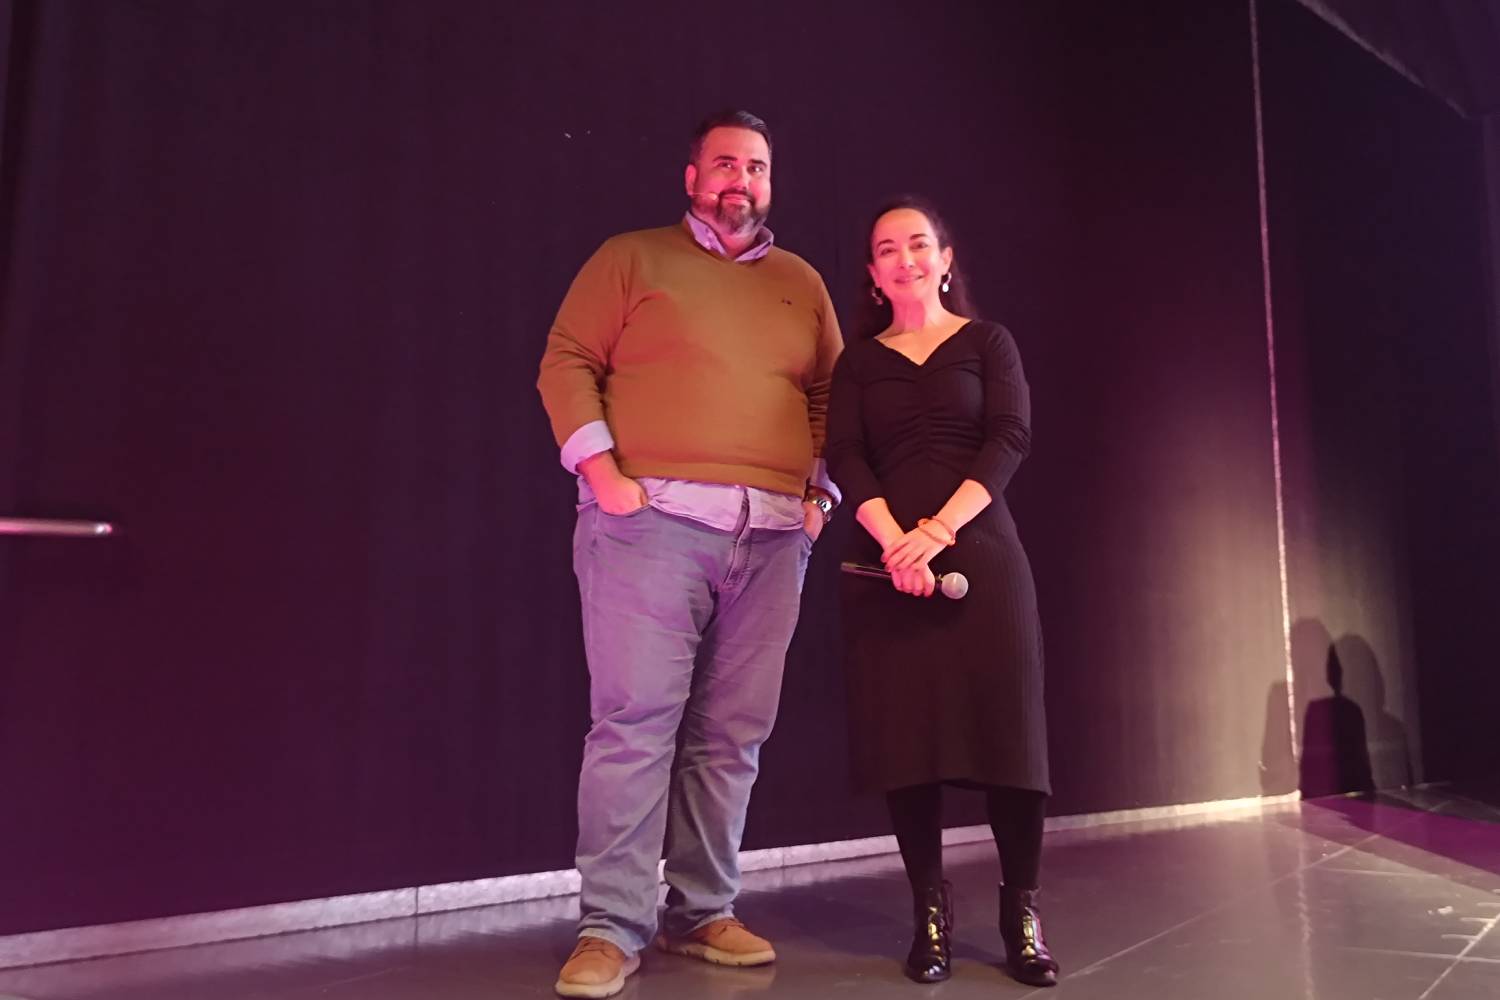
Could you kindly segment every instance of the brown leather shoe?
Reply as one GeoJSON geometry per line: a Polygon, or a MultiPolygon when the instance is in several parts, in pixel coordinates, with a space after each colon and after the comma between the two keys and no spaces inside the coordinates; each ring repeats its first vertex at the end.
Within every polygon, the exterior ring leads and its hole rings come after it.
{"type": "Polygon", "coordinates": [[[670,939],[663,935],[657,937],[656,944],[659,949],[670,953],[692,957],[716,964],[739,967],[765,965],[775,961],[776,955],[770,942],[752,933],[737,918],[725,917],[711,922],[683,937],[670,939]]]}
{"type": "Polygon", "coordinates": [[[554,988],[558,996],[584,998],[604,998],[614,996],[624,988],[626,978],[640,967],[639,955],[627,956],[619,947],[600,937],[586,935],[579,938],[574,950],[562,968],[554,988]]]}

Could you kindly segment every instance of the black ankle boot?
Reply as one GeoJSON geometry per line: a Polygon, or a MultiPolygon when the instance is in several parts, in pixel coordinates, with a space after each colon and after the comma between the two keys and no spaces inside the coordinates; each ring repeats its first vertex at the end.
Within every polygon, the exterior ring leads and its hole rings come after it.
{"type": "Polygon", "coordinates": [[[1045,942],[1036,901],[1038,893],[1036,889],[1019,889],[1000,885],[1000,930],[1007,953],[1007,962],[1013,977],[1025,984],[1040,987],[1056,986],[1059,970],[1058,963],[1054,960],[1045,942]]]}
{"type": "Polygon", "coordinates": [[[905,976],[919,983],[934,983],[946,980],[951,976],[951,936],[953,921],[950,884],[944,881],[940,887],[919,891],[914,901],[914,940],[905,965],[905,976]]]}

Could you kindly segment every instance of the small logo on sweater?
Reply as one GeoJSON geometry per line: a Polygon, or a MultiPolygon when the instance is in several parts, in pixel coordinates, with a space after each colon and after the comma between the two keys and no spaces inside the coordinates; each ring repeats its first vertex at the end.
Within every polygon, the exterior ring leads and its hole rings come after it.
{"type": "Polygon", "coordinates": [[[789,299],[784,297],[780,300],[782,304],[789,305],[793,305],[793,301],[789,299]]]}

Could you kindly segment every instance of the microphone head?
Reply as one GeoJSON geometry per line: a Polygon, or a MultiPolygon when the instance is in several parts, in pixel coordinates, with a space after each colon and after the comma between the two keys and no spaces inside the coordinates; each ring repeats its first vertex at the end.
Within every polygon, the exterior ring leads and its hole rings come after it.
{"type": "Polygon", "coordinates": [[[954,572],[944,574],[940,582],[940,590],[945,597],[956,600],[965,597],[969,590],[969,583],[966,577],[961,573],[954,572]]]}

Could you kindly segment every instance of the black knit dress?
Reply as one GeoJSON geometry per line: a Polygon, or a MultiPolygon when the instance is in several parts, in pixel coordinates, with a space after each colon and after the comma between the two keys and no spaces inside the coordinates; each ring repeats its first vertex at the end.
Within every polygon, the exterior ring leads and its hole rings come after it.
{"type": "MultiPolygon", "coordinates": [[[[884,498],[904,529],[937,512],[966,478],[986,486],[994,501],[959,533],[959,541],[932,559],[934,573],[961,571],[971,583],[968,596],[960,600],[902,595],[888,582],[844,575],[841,580],[852,770],[856,788],[875,791],[933,782],[1001,785],[1050,792],[1043,693],[1043,648],[1032,573],[1002,492],[1029,448],[1029,393],[1014,340],[1004,326],[972,320],[940,345],[922,366],[874,339],[848,346],[833,373],[825,456],[849,512],[876,495],[884,498]]],[[[869,534],[856,526],[847,559],[879,567],[881,551],[869,534]]]]}

